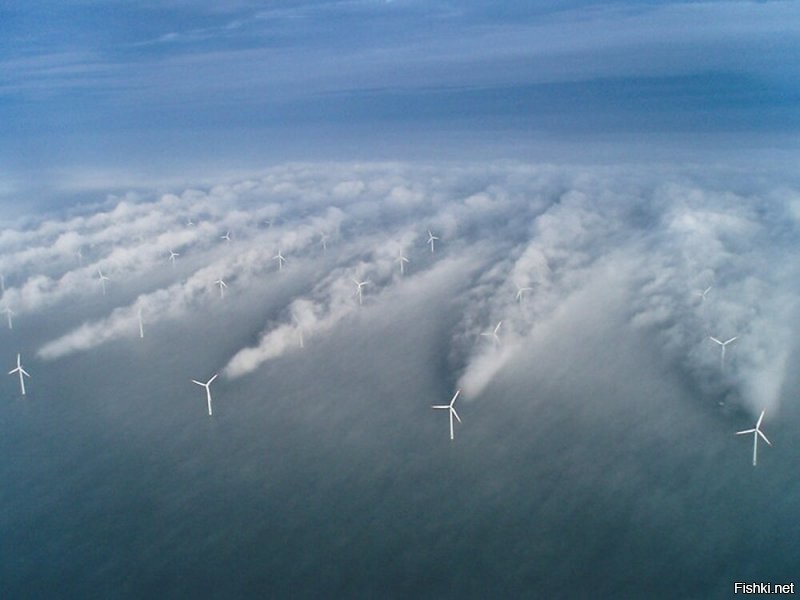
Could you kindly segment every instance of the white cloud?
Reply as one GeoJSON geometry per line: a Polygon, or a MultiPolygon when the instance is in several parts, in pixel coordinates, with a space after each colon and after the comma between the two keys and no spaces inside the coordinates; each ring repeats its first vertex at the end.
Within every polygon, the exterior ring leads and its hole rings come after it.
{"type": "Polygon", "coordinates": [[[99,293],[97,267],[112,275],[111,296],[121,305],[106,315],[68,328],[40,346],[39,357],[50,359],[90,349],[115,338],[136,337],[136,313],[141,307],[149,322],[188,319],[194,307],[217,299],[212,282],[222,275],[242,302],[260,303],[265,295],[284,309],[264,315],[256,344],[244,339],[223,370],[229,377],[241,376],[323,333],[334,335],[343,320],[378,308],[398,285],[412,286],[433,272],[469,255],[473,270],[457,285],[459,318],[449,338],[450,363],[466,396],[476,397],[511,364],[550,322],[563,323],[564,310],[602,320],[614,313],[598,291],[604,284],[618,288],[614,297],[625,298],[626,328],[652,340],[667,362],[685,370],[704,394],[721,394],[753,408],[777,407],[795,322],[796,267],[785,257],[794,249],[797,194],[785,186],[745,195],[680,171],[560,168],[513,164],[429,166],[402,164],[302,164],[278,166],[257,177],[150,198],[126,194],[78,215],[45,219],[27,229],[0,234],[0,260],[8,288],[2,299],[23,319],[99,293]],[[709,335],[740,337],[729,349],[724,373],[709,335]],[[502,320],[500,348],[495,348],[479,335],[502,320]],[[368,279],[364,307],[358,307],[353,278],[368,279]],[[433,255],[425,243],[428,227],[441,238],[433,255]],[[289,259],[280,276],[272,258],[278,249],[289,259]],[[409,257],[406,275],[401,278],[396,260],[400,252],[409,257]],[[181,252],[174,270],[166,260],[169,247],[181,252]],[[224,244],[218,237],[230,229],[233,241],[224,244]],[[76,248],[84,250],[83,266],[77,265],[76,248]],[[710,286],[712,290],[703,301],[696,292],[710,286]],[[520,303],[517,287],[531,288],[520,303]],[[327,254],[319,242],[327,235],[327,254]]]}

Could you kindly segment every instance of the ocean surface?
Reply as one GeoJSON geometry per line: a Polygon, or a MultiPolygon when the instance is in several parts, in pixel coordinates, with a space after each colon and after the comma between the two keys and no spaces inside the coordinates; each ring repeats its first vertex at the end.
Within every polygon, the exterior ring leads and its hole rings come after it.
{"type": "MultiPolygon", "coordinates": [[[[60,316],[15,323],[14,331],[1,330],[3,358],[11,370],[18,349],[31,376],[23,399],[15,377],[3,377],[0,424],[0,596],[7,598],[229,598],[252,597],[321,598],[730,598],[734,581],[797,582],[800,548],[798,377],[793,372],[784,384],[780,414],[768,416],[763,426],[774,447],[760,446],[758,467],[751,466],[752,437],[733,433],[753,426],[750,414],[698,393],[678,366],[667,361],[646,335],[591,317],[553,327],[552,339],[519,352],[478,398],[459,400],[455,440],[448,440],[446,413],[429,407],[450,400],[455,378],[448,370],[447,332],[458,318],[456,301],[444,283],[422,299],[400,291],[392,301],[367,303],[364,310],[248,376],[213,383],[214,416],[207,416],[204,392],[189,379],[207,379],[252,332],[259,330],[274,308],[226,296],[227,306],[211,302],[186,322],[162,322],[141,340],[134,336],[45,364],[33,354],[60,316]]],[[[77,307],[72,318],[97,310],[97,305],[77,307]]]]}

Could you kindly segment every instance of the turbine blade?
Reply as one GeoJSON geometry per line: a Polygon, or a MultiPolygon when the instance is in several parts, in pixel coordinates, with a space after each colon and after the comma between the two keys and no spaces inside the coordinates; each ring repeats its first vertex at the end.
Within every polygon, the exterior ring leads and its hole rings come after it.
{"type": "Polygon", "coordinates": [[[709,336],[709,339],[720,345],[725,345],[720,340],[712,336],[709,336]]]}
{"type": "Polygon", "coordinates": [[[455,409],[456,408],[451,408],[452,415],[454,415],[459,422],[460,424],[461,422],[461,420],[458,414],[455,409]]]}
{"type": "Polygon", "coordinates": [[[747,434],[752,433],[756,431],[756,429],[748,429],[750,430],[745,430],[736,432],[736,435],[747,434]]]}
{"type": "Polygon", "coordinates": [[[768,445],[772,446],[771,442],[768,439],[759,429],[758,432],[758,433],[761,437],[768,445]]]}
{"type": "Polygon", "coordinates": [[[450,406],[448,405],[432,405],[431,408],[436,409],[450,409],[450,406]]]}
{"type": "Polygon", "coordinates": [[[212,382],[218,377],[218,373],[216,373],[208,380],[207,384],[211,385],[209,384],[212,382]]]}
{"type": "Polygon", "coordinates": [[[205,384],[199,381],[192,379],[191,381],[196,384],[201,386],[205,386],[205,384]]]}
{"type": "Polygon", "coordinates": [[[455,402],[461,391],[462,390],[458,389],[452,398],[450,402],[450,406],[452,406],[455,402]]]}
{"type": "Polygon", "coordinates": [[[763,419],[765,412],[765,410],[762,410],[762,412],[760,415],[755,427],[757,429],[759,429],[763,419]]]}

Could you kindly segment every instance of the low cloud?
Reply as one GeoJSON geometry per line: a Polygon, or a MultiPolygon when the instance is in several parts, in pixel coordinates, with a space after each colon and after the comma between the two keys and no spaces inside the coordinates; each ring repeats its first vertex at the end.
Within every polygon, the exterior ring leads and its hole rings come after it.
{"type": "Polygon", "coordinates": [[[219,300],[214,282],[221,277],[234,287],[239,301],[258,304],[261,293],[280,306],[264,315],[255,343],[245,340],[221,369],[227,377],[240,377],[324,334],[334,335],[344,320],[381,305],[397,286],[413,286],[422,278],[468,257],[472,268],[463,271],[454,303],[459,315],[446,343],[451,368],[466,397],[476,397],[519,358],[538,333],[563,321],[564,310],[603,321],[622,309],[625,327],[652,340],[666,362],[683,370],[701,391],[757,409],[777,407],[796,322],[796,260],[798,192],[784,185],[744,193],[721,184],[719,179],[676,170],[576,168],[499,163],[490,165],[332,164],[286,164],[245,180],[146,199],[138,196],[114,197],[79,216],[51,217],[20,231],[5,230],[0,238],[0,262],[7,285],[2,301],[24,319],[100,293],[96,270],[109,274],[118,308],[67,329],[41,345],[38,355],[49,360],[92,349],[110,340],[136,336],[139,310],[149,322],[188,319],[196,306],[219,300]],[[603,306],[602,285],[613,286],[624,307],[603,306]],[[727,348],[724,366],[720,364],[720,349],[708,336],[738,339],[727,348]],[[354,280],[367,282],[361,307],[354,280]],[[279,250],[288,259],[282,272],[273,258],[279,250]],[[427,243],[428,229],[438,237],[434,253],[427,243]],[[173,268],[167,259],[170,248],[181,254],[173,268]],[[499,343],[486,333],[500,322],[499,343]]]}

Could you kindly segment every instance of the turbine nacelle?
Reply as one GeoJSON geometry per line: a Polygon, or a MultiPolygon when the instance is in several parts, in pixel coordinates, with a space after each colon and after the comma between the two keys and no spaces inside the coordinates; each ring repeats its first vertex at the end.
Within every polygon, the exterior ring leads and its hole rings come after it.
{"type": "Polygon", "coordinates": [[[224,289],[228,287],[226,283],[220,278],[213,283],[219,287],[220,291],[220,297],[223,298],[224,296],[224,289]]]}
{"type": "Polygon", "coordinates": [[[498,333],[503,321],[501,319],[497,324],[493,330],[481,333],[480,335],[489,338],[491,338],[494,344],[499,345],[501,340],[500,339],[498,333]]]}
{"type": "Polygon", "coordinates": [[[396,257],[395,262],[399,263],[399,266],[401,275],[405,274],[404,273],[404,264],[409,263],[409,259],[401,254],[399,254],[397,258],[396,257]]]}
{"type": "Polygon", "coordinates": [[[432,233],[430,229],[428,229],[428,239],[426,243],[430,244],[432,254],[434,251],[434,242],[435,240],[439,240],[439,238],[432,233]]]}
{"type": "Polygon", "coordinates": [[[461,390],[459,388],[452,398],[448,405],[432,405],[431,408],[434,409],[447,409],[449,412],[450,440],[454,440],[454,429],[453,416],[457,419],[460,424],[461,420],[454,406],[457,399],[460,394],[461,390]]]}
{"type": "Polygon", "coordinates": [[[722,369],[724,366],[724,361],[726,353],[726,349],[727,345],[736,340],[739,336],[735,336],[725,341],[720,341],[722,340],[712,336],[708,338],[717,344],[721,347],[721,355],[720,359],[721,367],[722,369]]]}
{"type": "Polygon", "coordinates": [[[357,294],[359,298],[359,305],[363,304],[363,293],[362,291],[363,287],[369,284],[369,280],[359,281],[353,277],[352,281],[357,287],[356,292],[354,292],[354,295],[357,294]]]}
{"type": "Polygon", "coordinates": [[[752,433],[754,434],[753,461],[753,466],[757,466],[757,450],[758,438],[761,437],[768,445],[772,446],[771,442],[767,438],[760,428],[762,422],[766,411],[763,409],[754,428],[736,432],[736,435],[740,435],[752,433]]]}
{"type": "Polygon", "coordinates": [[[218,373],[215,373],[206,383],[197,380],[191,379],[192,382],[205,388],[207,396],[208,413],[210,417],[212,414],[212,400],[211,396],[210,387],[211,383],[218,377],[218,373]]]}
{"type": "Polygon", "coordinates": [[[24,383],[24,376],[30,378],[30,374],[24,369],[21,363],[21,356],[18,352],[17,357],[17,367],[8,372],[9,376],[18,373],[19,375],[19,379],[22,396],[26,395],[26,391],[24,383]]]}
{"type": "Polygon", "coordinates": [[[102,270],[98,268],[97,270],[100,282],[101,282],[102,291],[103,295],[106,295],[106,287],[105,282],[109,280],[109,278],[103,274],[102,270]]]}

